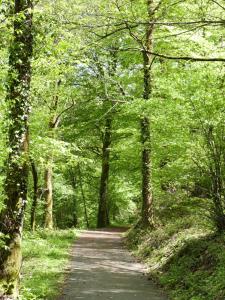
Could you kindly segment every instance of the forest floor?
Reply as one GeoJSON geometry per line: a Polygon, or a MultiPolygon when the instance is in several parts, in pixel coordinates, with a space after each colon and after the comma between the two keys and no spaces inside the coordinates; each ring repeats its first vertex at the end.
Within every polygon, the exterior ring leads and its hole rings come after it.
{"type": "Polygon", "coordinates": [[[166,300],[167,298],[162,291],[144,276],[145,270],[144,265],[136,262],[129,252],[125,249],[121,233],[122,229],[108,229],[99,231],[81,231],[80,236],[74,245],[71,255],[71,262],[67,270],[67,275],[59,300],[81,299],[96,300],[105,300],[109,299],[122,300],[130,300],[134,299],[143,300],[149,299],[156,300],[166,300]]]}
{"type": "Polygon", "coordinates": [[[153,230],[142,230],[139,228],[133,228],[129,231],[126,239],[127,245],[135,256],[140,260],[144,262],[148,269],[148,277],[166,290],[169,297],[174,300],[225,300],[225,271],[224,267],[225,263],[225,233],[218,234],[206,227],[194,226],[190,218],[185,218],[175,221],[171,216],[171,220],[163,226],[159,226],[153,230]]]}
{"type": "Polygon", "coordinates": [[[39,300],[54,299],[59,293],[60,286],[61,286],[64,279],[64,272],[63,272],[68,264],[70,251],[71,247],[76,239],[76,230],[71,229],[67,230],[57,230],[51,231],[39,230],[35,232],[24,232],[23,251],[23,260],[21,284],[21,300],[39,300]]]}

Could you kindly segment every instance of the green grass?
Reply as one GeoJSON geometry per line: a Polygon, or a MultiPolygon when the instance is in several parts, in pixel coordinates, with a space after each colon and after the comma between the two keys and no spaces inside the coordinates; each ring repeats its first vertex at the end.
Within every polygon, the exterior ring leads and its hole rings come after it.
{"type": "Polygon", "coordinates": [[[149,270],[149,277],[166,289],[171,299],[176,300],[225,300],[225,235],[216,235],[211,229],[204,226],[204,221],[202,224],[198,223],[199,218],[188,213],[184,216],[174,218],[168,213],[166,221],[164,218],[164,224],[151,231],[137,228],[130,230],[127,241],[129,247],[133,250],[134,254],[147,263],[149,270]]]}
{"type": "Polygon", "coordinates": [[[23,260],[21,284],[21,300],[52,299],[58,294],[64,278],[64,269],[68,266],[69,250],[75,238],[75,230],[61,230],[59,231],[40,231],[33,233],[25,232],[23,243],[23,260]]]}

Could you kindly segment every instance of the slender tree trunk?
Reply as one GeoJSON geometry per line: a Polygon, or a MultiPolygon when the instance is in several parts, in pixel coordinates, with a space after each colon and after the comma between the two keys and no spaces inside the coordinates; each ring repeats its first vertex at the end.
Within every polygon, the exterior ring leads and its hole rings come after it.
{"type": "Polygon", "coordinates": [[[89,220],[87,210],[86,200],[83,187],[82,177],[80,165],[78,165],[79,177],[80,186],[83,202],[84,210],[84,214],[87,228],[89,228],[89,220]]]}
{"type": "MultiPolygon", "coordinates": [[[[53,166],[52,168],[53,162],[53,156],[51,152],[46,163],[47,165],[45,171],[44,181],[45,183],[45,218],[44,225],[45,229],[52,230],[54,226],[53,215],[53,166]]],[[[53,111],[53,115],[50,120],[49,125],[50,136],[53,138],[55,137],[55,131],[59,125],[60,119],[56,114],[56,112],[58,105],[58,96],[57,94],[54,98],[54,106],[52,110],[53,111]]],[[[57,86],[61,85],[57,82],[57,86]]]]}
{"type": "Polygon", "coordinates": [[[97,222],[97,226],[98,228],[102,228],[106,227],[110,224],[108,207],[107,194],[108,185],[109,173],[110,148],[111,142],[111,136],[112,120],[109,116],[106,120],[105,125],[105,130],[103,139],[102,156],[102,168],[100,184],[99,200],[99,204],[97,222]]]}
{"type": "Polygon", "coordinates": [[[22,255],[21,252],[21,242],[24,214],[27,198],[27,190],[29,166],[28,162],[29,158],[28,149],[28,118],[30,110],[30,99],[29,95],[31,76],[32,38],[32,1],[18,0],[14,0],[14,37],[10,48],[9,67],[8,88],[6,101],[8,105],[8,116],[10,121],[8,131],[8,143],[10,151],[7,161],[7,171],[5,183],[5,207],[1,213],[0,218],[0,231],[3,236],[3,240],[6,246],[0,248],[0,298],[16,299],[18,295],[19,279],[22,255]]]}
{"type": "Polygon", "coordinates": [[[38,199],[38,175],[36,167],[34,161],[31,161],[31,166],[33,181],[33,199],[31,209],[30,227],[32,231],[35,231],[36,221],[36,211],[38,199]]]}
{"type": "Polygon", "coordinates": [[[78,226],[78,222],[77,209],[77,202],[76,197],[74,194],[73,201],[74,206],[73,209],[73,226],[76,228],[78,226]]]}
{"type": "MultiPolygon", "coordinates": [[[[154,226],[153,205],[152,183],[151,174],[152,165],[151,158],[152,160],[151,145],[150,122],[150,119],[148,115],[144,113],[141,119],[141,131],[142,153],[142,217],[141,222],[143,226],[154,226]]],[[[152,78],[151,69],[153,58],[151,54],[149,54],[153,49],[153,25],[146,25],[146,32],[145,51],[143,51],[143,59],[144,81],[144,88],[143,97],[146,102],[150,99],[152,90],[152,78]]],[[[148,13],[150,20],[153,16],[153,0],[147,0],[147,5],[148,13]]]]}
{"type": "Polygon", "coordinates": [[[71,179],[71,181],[74,192],[73,199],[73,223],[74,227],[77,227],[78,223],[77,208],[76,190],[77,188],[77,179],[74,171],[72,169],[70,173],[71,179]]]}
{"type": "Polygon", "coordinates": [[[49,230],[52,230],[53,228],[53,186],[52,182],[53,176],[52,164],[50,162],[45,171],[45,206],[46,204],[45,213],[45,222],[44,227],[49,230]]]}

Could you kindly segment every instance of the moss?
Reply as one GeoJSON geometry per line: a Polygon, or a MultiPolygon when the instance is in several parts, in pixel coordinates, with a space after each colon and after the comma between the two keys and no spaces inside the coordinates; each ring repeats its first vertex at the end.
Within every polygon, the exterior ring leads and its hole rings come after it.
{"type": "Polygon", "coordinates": [[[8,240],[8,244],[5,243],[1,250],[1,254],[5,256],[6,260],[2,262],[1,269],[2,274],[4,274],[0,281],[1,281],[0,290],[0,295],[5,294],[13,298],[17,298],[18,294],[19,278],[19,274],[21,266],[22,259],[21,254],[21,239],[20,235],[16,234],[15,234],[11,240],[6,236],[5,237],[5,242],[7,238],[8,240]]]}

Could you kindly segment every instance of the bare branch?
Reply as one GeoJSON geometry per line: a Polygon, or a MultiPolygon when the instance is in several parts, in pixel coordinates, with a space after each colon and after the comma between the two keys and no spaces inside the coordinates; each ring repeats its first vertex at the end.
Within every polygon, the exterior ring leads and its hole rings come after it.
{"type": "Polygon", "coordinates": [[[148,51],[149,54],[154,55],[158,57],[159,57],[170,60],[183,60],[193,62],[199,61],[200,62],[225,62],[225,58],[209,58],[197,57],[181,56],[179,57],[162,54],[157,53],[148,51]]]}
{"type": "Polygon", "coordinates": [[[131,29],[132,29],[129,25],[129,23],[126,23],[126,27],[128,30],[130,35],[137,43],[141,45],[144,50],[145,48],[145,47],[142,41],[138,36],[133,33],[131,29]]]}
{"type": "Polygon", "coordinates": [[[159,36],[154,38],[154,40],[157,40],[169,38],[179,36],[187,33],[192,32],[206,26],[205,24],[201,24],[201,25],[195,27],[188,30],[183,31],[178,33],[165,35],[166,36],[159,36]]]}
{"type": "MultiPolygon", "coordinates": [[[[188,21],[184,21],[186,22],[180,21],[174,22],[146,21],[129,22],[128,20],[124,20],[117,23],[108,23],[100,25],[89,25],[76,22],[67,22],[63,24],[66,25],[74,25],[86,28],[91,28],[93,29],[98,28],[111,27],[115,26],[116,27],[121,26],[128,24],[129,24],[129,26],[133,28],[137,27],[141,25],[170,26],[180,26],[204,24],[209,26],[212,25],[216,25],[220,26],[221,25],[225,25],[225,20],[217,20],[219,21],[213,20],[208,20],[188,21]]],[[[121,28],[120,27],[120,31],[127,28],[125,26],[121,28]]]]}
{"type": "Polygon", "coordinates": [[[153,13],[154,15],[156,13],[161,6],[164,0],[160,0],[156,7],[154,8],[153,13]]]}
{"type": "Polygon", "coordinates": [[[66,112],[72,108],[75,104],[74,100],[73,102],[72,100],[72,104],[68,107],[61,111],[57,116],[54,121],[54,124],[52,124],[53,128],[57,127],[58,123],[59,124],[61,116],[66,112]]]}
{"type": "Polygon", "coordinates": [[[216,4],[221,8],[224,10],[225,10],[225,7],[221,5],[218,1],[214,0],[211,0],[212,2],[216,4]]]}
{"type": "Polygon", "coordinates": [[[142,48],[136,48],[131,47],[127,48],[122,48],[116,51],[136,51],[141,52],[146,51],[147,53],[157,57],[159,57],[170,60],[183,60],[193,62],[199,61],[200,62],[225,62],[225,58],[213,58],[207,57],[209,58],[199,57],[181,56],[172,56],[170,55],[153,52],[141,49],[142,48]]]}

